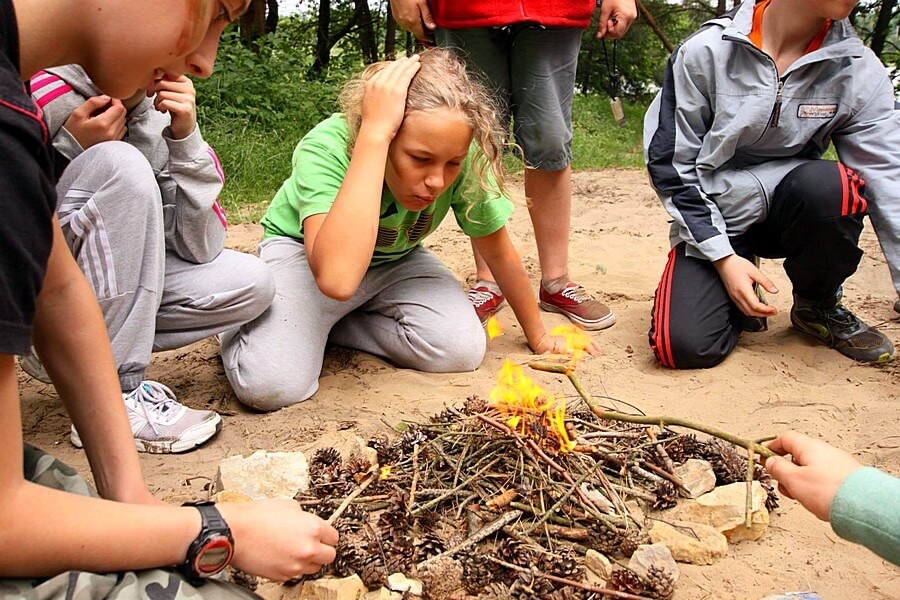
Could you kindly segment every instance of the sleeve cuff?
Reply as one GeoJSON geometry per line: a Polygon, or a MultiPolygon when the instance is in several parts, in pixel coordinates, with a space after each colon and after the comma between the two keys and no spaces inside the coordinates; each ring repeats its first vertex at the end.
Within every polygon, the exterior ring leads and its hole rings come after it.
{"type": "Polygon", "coordinates": [[[177,140],[171,137],[170,127],[166,127],[162,133],[168,147],[170,157],[170,161],[185,162],[189,162],[197,159],[206,150],[207,146],[203,139],[198,126],[195,126],[194,130],[187,137],[177,140]]]}
{"type": "Polygon", "coordinates": [[[65,128],[65,127],[61,127],[53,141],[54,148],[67,159],[72,160],[82,153],[84,149],[73,135],[65,128]]]}
{"type": "Polygon", "coordinates": [[[722,259],[735,253],[731,245],[727,235],[722,234],[706,240],[699,244],[692,244],[688,241],[688,255],[695,258],[702,258],[712,262],[722,259]]]}

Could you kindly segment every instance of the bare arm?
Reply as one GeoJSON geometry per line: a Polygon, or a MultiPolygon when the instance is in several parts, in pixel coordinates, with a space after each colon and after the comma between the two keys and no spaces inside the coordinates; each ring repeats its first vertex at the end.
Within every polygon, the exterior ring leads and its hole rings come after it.
{"type": "MultiPolygon", "coordinates": [[[[474,246],[484,258],[513,310],[531,349],[538,353],[550,352],[563,354],[567,351],[565,338],[548,334],[541,320],[536,300],[526,271],[508,235],[505,226],[494,233],[486,236],[472,239],[474,246]]],[[[593,354],[599,349],[593,343],[586,350],[593,354]]]]}
{"type": "Polygon", "coordinates": [[[419,58],[415,56],[400,58],[376,74],[367,82],[363,104],[362,122],[346,175],[329,212],[306,218],[303,224],[305,246],[310,266],[319,288],[326,296],[339,300],[346,300],[356,291],[369,266],[377,237],[380,206],[388,149],[403,120],[407,92],[411,79],[419,69],[419,58]]]}
{"type": "Polygon", "coordinates": [[[54,239],[42,290],[38,298],[33,337],[34,344],[79,433],[83,438],[98,490],[103,497],[121,501],[150,503],[154,501],[144,483],[121,393],[104,321],[93,292],[68,249],[58,222],[54,216],[54,239]]]}

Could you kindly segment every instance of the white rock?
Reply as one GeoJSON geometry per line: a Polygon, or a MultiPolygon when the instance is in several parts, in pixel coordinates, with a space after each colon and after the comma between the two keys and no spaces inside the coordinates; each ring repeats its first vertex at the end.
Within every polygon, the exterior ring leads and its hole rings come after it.
{"type": "Polygon", "coordinates": [[[699,459],[690,459],[679,465],[675,466],[674,470],[675,474],[680,478],[685,488],[689,493],[689,498],[696,498],[715,489],[716,477],[711,464],[707,461],[699,459]]]}
{"type": "Polygon", "coordinates": [[[227,458],[220,462],[216,482],[216,488],[219,492],[226,491],[243,495],[251,499],[272,498],[292,498],[300,491],[306,491],[309,487],[309,475],[307,458],[300,452],[279,452],[271,453],[260,450],[245,458],[239,455],[227,458]]]}
{"type": "Polygon", "coordinates": [[[655,520],[648,534],[654,544],[661,543],[668,547],[676,561],[681,562],[702,565],[712,564],[721,558],[727,555],[728,546],[726,537],[713,527],[706,525],[681,521],[677,521],[672,524],[655,520]]]}
{"type": "Polygon", "coordinates": [[[694,500],[688,500],[681,503],[671,513],[672,518],[710,525],[725,535],[729,542],[734,543],[746,540],[758,540],[766,531],[769,521],[769,515],[765,505],[767,493],[758,481],[754,481],[752,485],[751,499],[752,525],[750,529],[745,528],[746,483],[740,482],[722,486],[694,500]]]}
{"type": "Polygon", "coordinates": [[[630,559],[627,567],[642,577],[647,577],[648,572],[651,567],[656,567],[663,570],[671,576],[674,582],[677,582],[680,575],[680,571],[668,547],[663,544],[640,545],[630,559]]]}
{"type": "Polygon", "coordinates": [[[414,579],[407,578],[403,573],[395,573],[388,576],[388,586],[390,590],[397,592],[408,592],[415,596],[421,596],[423,592],[423,585],[421,581],[414,579]]]}
{"type": "Polygon", "coordinates": [[[396,596],[400,596],[402,599],[402,594],[392,592],[386,588],[382,587],[377,590],[368,592],[363,596],[363,600],[392,600],[396,596]]]}
{"type": "Polygon", "coordinates": [[[360,600],[368,591],[359,576],[353,575],[349,577],[339,579],[331,578],[325,578],[304,582],[297,600],[360,600]]]}
{"type": "Polygon", "coordinates": [[[612,565],[609,559],[601,553],[590,548],[585,555],[584,564],[586,568],[595,574],[601,579],[606,580],[609,578],[612,571],[612,565]]]}

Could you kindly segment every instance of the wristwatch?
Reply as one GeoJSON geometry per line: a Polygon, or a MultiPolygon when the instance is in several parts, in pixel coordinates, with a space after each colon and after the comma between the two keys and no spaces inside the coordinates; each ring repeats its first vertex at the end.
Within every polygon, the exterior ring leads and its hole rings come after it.
{"type": "Polygon", "coordinates": [[[200,512],[202,520],[201,531],[189,547],[185,562],[178,567],[179,572],[193,585],[202,585],[206,579],[219,573],[230,563],[234,553],[234,541],[229,527],[212,501],[187,503],[183,506],[193,506],[200,512]]]}

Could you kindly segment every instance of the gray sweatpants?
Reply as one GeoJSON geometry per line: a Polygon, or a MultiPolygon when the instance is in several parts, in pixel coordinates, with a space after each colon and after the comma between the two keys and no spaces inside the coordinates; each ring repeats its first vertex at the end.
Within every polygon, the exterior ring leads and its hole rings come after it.
{"type": "Polygon", "coordinates": [[[485,334],[470,302],[451,271],[424,248],[418,248],[400,260],[368,270],[355,294],[345,302],[331,299],[322,294],[309,267],[303,242],[291,238],[278,237],[265,240],[260,247],[260,257],[271,267],[276,283],[276,296],[269,309],[253,321],[221,335],[222,356],[227,376],[240,402],[259,410],[275,410],[307,399],[316,393],[327,341],[383,357],[401,367],[431,372],[462,372],[475,370],[482,361],[486,347],[485,334]]]}
{"type": "Polygon", "coordinates": [[[162,201],[158,185],[149,163],[137,149],[125,143],[107,142],[89,148],[70,163],[57,186],[60,202],[58,214],[68,245],[97,296],[109,334],[122,389],[127,392],[141,384],[152,352],[180,347],[242,324],[256,317],[266,309],[274,294],[274,282],[267,266],[257,257],[225,249],[213,260],[204,264],[191,263],[166,250],[162,201]]]}

